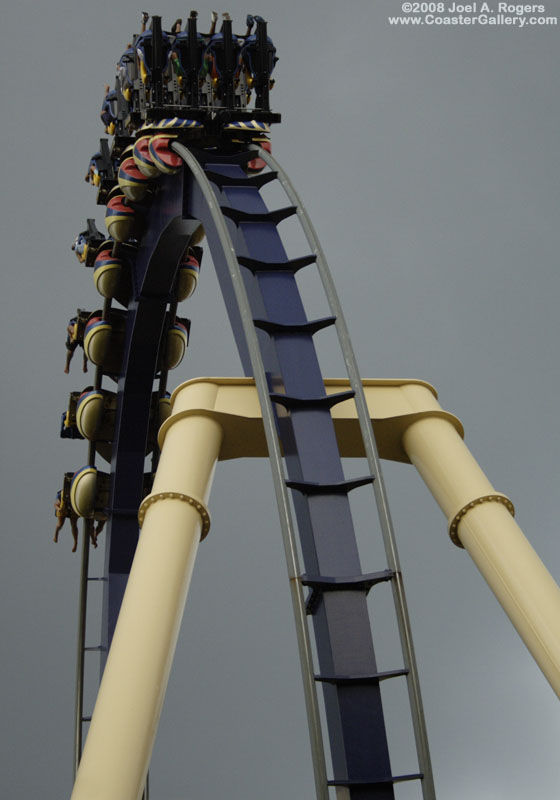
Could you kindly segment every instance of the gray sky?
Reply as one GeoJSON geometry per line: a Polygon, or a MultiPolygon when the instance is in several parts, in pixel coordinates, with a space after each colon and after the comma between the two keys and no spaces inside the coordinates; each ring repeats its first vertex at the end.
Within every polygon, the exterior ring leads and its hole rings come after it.
{"type": "MultiPolygon", "coordinates": [[[[391,27],[386,16],[399,14],[400,0],[333,2],[264,1],[254,9],[234,0],[227,6],[239,31],[248,11],[265,16],[280,57],[271,104],[284,118],[272,134],[273,150],[303,196],[327,255],[342,300],[363,376],[423,378],[437,387],[441,404],[464,421],[467,443],[497,489],[513,498],[519,523],[556,579],[560,579],[560,550],[556,506],[558,491],[558,274],[560,183],[558,164],[559,95],[558,28],[391,27]]],[[[58,422],[69,392],[86,385],[76,362],[69,377],[63,374],[65,325],[77,306],[93,309],[101,304],[89,272],[79,265],[69,247],[89,215],[102,227],[103,211],[82,176],[103,132],[98,116],[105,82],[112,83],[116,61],[139,24],[139,5],[55,0],[39,16],[36,4],[23,0],[2,11],[3,106],[2,221],[3,461],[3,708],[2,779],[6,798],[68,797],[71,785],[73,692],[79,561],[71,554],[68,531],[55,547],[52,499],[63,473],[86,463],[84,444],[58,440],[58,422]]],[[[242,462],[219,467],[211,499],[212,533],[201,547],[153,761],[153,800],[313,797],[313,786],[299,669],[280,534],[266,464],[242,462]]],[[[438,796],[455,800],[520,800],[530,793],[548,799],[558,795],[560,709],[553,693],[465,552],[449,543],[444,518],[411,466],[386,464],[385,473],[409,601],[438,796]]],[[[206,254],[197,294],[181,310],[193,320],[190,352],[170,383],[201,375],[236,375],[240,369],[210,259],[206,254]]],[[[395,771],[410,771],[408,726],[398,706],[389,716],[395,771]]],[[[377,529],[360,506],[355,513],[364,547],[363,571],[379,570],[377,529]]],[[[147,11],[161,14],[166,27],[190,10],[165,1],[147,11]]],[[[343,374],[325,337],[323,366],[326,376],[343,374]]],[[[385,635],[384,605],[372,603],[374,637],[385,635]]],[[[401,787],[398,800],[419,797],[414,787],[401,787]]],[[[559,0],[547,0],[546,13],[560,17],[559,0]]],[[[198,8],[204,21],[211,7],[198,8]]]]}

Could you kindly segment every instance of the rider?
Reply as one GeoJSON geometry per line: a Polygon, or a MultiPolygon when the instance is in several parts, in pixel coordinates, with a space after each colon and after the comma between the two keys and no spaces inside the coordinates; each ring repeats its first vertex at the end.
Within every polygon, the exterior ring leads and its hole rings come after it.
{"type": "Polygon", "coordinates": [[[77,548],[78,532],[78,523],[77,525],[78,516],[74,511],[71,506],[67,506],[64,500],[61,490],[58,490],[54,504],[55,515],[57,520],[53,541],[57,544],[59,533],[67,518],[69,518],[73,540],[72,552],[75,552],[77,548]]]}
{"type": "Polygon", "coordinates": [[[105,132],[110,135],[113,135],[115,131],[117,118],[114,113],[112,105],[112,102],[116,102],[117,98],[116,90],[110,90],[110,85],[105,85],[105,94],[100,115],[100,117],[105,127],[105,132]]]}
{"type": "MultiPolygon", "coordinates": [[[[80,345],[83,349],[83,339],[78,336],[78,318],[74,317],[69,320],[67,327],[66,350],[66,360],[64,370],[65,374],[69,373],[70,364],[72,360],[75,351],[80,345]]],[[[88,361],[85,351],[83,354],[83,372],[86,373],[88,361]]]]}
{"type": "MultiPolygon", "coordinates": [[[[68,517],[70,521],[71,530],[73,541],[72,552],[76,552],[79,532],[78,529],[78,516],[71,506],[66,504],[61,490],[58,490],[54,504],[55,515],[57,520],[53,541],[58,544],[59,533],[68,517]]],[[[106,519],[97,519],[97,525],[93,519],[88,518],[86,520],[86,531],[94,548],[96,548],[98,536],[102,532],[106,519]]]]}

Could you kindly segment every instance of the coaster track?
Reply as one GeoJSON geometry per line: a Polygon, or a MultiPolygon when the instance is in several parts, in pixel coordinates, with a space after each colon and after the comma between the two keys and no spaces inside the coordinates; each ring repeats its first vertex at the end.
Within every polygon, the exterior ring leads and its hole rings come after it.
{"type": "MultiPolygon", "coordinates": [[[[106,220],[111,239],[103,239],[90,224],[84,261],[98,270],[114,259],[120,271],[100,313],[93,312],[87,321],[84,348],[98,364],[92,391],[103,398],[105,417],[95,423],[88,450],[88,482],[86,490],[80,489],[81,471],[67,485],[75,511],[81,494],[86,494],[77,677],[75,764],[80,762],[84,721],[83,700],[84,652],[98,648],[103,670],[138,539],[138,508],[150,485],[145,458],[152,451],[152,471],[158,460],[154,439],[159,403],[165,398],[170,340],[177,322],[177,306],[186,258],[205,232],[245,374],[255,379],[260,400],[286,556],[309,723],[317,798],[329,799],[329,787],[341,787],[351,799],[393,800],[395,783],[418,780],[424,800],[435,797],[424,718],[401,573],[375,441],[349,336],[326,261],[304,208],[288,178],[262,141],[268,125],[244,112],[232,131],[231,113],[216,123],[216,113],[158,119],[159,101],[135,136],[116,135],[110,157],[114,173],[100,181],[99,201],[107,204],[106,220]],[[380,684],[389,680],[406,681],[419,760],[407,774],[392,775],[380,684]],[[387,570],[362,573],[348,496],[353,489],[372,484],[387,557],[387,570]],[[378,671],[366,599],[373,586],[391,582],[402,649],[402,662],[386,672],[378,671]],[[101,644],[97,648],[84,647],[91,518],[107,519],[101,644]],[[350,398],[356,403],[369,472],[360,479],[345,479],[331,416],[332,405],[350,398]],[[327,396],[313,337],[328,326],[335,326],[352,391],[327,396]],[[297,285],[296,272],[309,268],[317,273],[331,309],[330,317],[308,320],[297,285]],[[289,260],[277,227],[291,215],[300,221],[311,251],[289,260]],[[269,211],[260,190],[277,181],[287,194],[290,206],[269,211]],[[328,779],[316,686],[322,686],[333,775],[328,779]],[[131,145],[136,165],[151,155],[151,179],[125,168],[131,145]],[[95,471],[96,454],[110,462],[110,477],[95,471]],[[314,666],[307,617],[312,621],[318,664],[314,666]],[[115,402],[108,400],[107,383],[116,384],[115,402]],[[100,355],[96,356],[94,338],[105,335],[100,355]],[[109,435],[103,426],[109,405],[112,413],[109,435]],[[134,190],[126,191],[126,178],[137,182],[134,190]],[[297,535],[303,559],[303,571],[299,564],[297,535]]],[[[156,17],[152,39],[156,43],[159,31],[156,17]]]]}

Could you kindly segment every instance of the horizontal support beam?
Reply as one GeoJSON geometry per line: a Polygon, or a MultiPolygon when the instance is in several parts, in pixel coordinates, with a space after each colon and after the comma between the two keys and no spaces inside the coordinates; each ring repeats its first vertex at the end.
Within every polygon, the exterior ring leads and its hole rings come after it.
{"type": "MultiPolygon", "coordinates": [[[[208,416],[218,421],[224,432],[219,459],[224,460],[245,457],[268,457],[259,403],[254,381],[249,378],[212,378],[196,378],[180,385],[172,395],[174,417],[197,415],[208,416]],[[211,404],[201,402],[201,396],[215,398],[211,404]],[[205,391],[210,385],[213,390],[209,393],[205,391]]],[[[461,423],[455,416],[444,411],[437,402],[437,395],[433,387],[424,381],[391,379],[385,380],[363,380],[365,396],[381,458],[407,463],[411,463],[402,445],[404,431],[415,422],[427,417],[445,419],[462,437],[463,431],[461,423]]],[[[331,410],[341,457],[365,457],[355,402],[349,399],[334,406],[331,410]]],[[[349,380],[329,379],[324,381],[327,395],[338,394],[349,389],[349,380]]],[[[168,427],[167,421],[160,429],[159,442],[162,447],[168,427]]],[[[279,415],[288,413],[284,408],[278,407],[279,415]]]]}
{"type": "MultiPolygon", "coordinates": [[[[421,380],[363,380],[364,393],[380,456],[387,459],[414,464],[425,481],[448,520],[449,532],[454,543],[467,550],[555,691],[560,697],[560,635],[557,628],[560,615],[560,589],[513,519],[513,506],[509,498],[494,489],[463,442],[463,429],[459,419],[440,408],[434,388],[421,380]]],[[[187,382],[176,389],[173,396],[173,419],[194,416],[211,418],[221,426],[224,434],[219,459],[224,460],[242,457],[266,457],[267,453],[257,393],[252,379],[201,378],[187,382]]],[[[349,399],[334,406],[331,411],[341,457],[363,457],[364,449],[354,401],[349,399]]],[[[335,395],[348,390],[349,381],[325,380],[325,393],[335,395]]],[[[172,423],[169,419],[161,427],[159,437],[160,448],[172,423]]],[[[291,413],[279,406],[278,415],[291,413]]]]}

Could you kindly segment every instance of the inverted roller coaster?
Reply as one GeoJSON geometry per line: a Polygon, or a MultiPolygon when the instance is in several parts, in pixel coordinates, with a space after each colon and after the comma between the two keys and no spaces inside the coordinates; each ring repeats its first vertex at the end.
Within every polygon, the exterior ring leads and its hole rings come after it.
{"type": "MultiPolygon", "coordinates": [[[[195,452],[208,461],[208,479],[195,488],[164,484],[165,448],[154,484],[160,453],[155,434],[163,421],[160,443],[166,447],[176,420],[194,420],[200,431],[216,411],[183,406],[179,389],[171,412],[167,390],[168,370],[179,364],[189,340],[190,321],[177,315],[177,306],[195,290],[206,236],[245,373],[254,382],[239,380],[239,386],[258,394],[260,443],[250,455],[269,455],[286,554],[308,716],[317,797],[392,800],[397,782],[416,781],[424,800],[435,797],[420,691],[401,573],[371,420],[374,415],[356,364],[342,312],[323,253],[304,208],[289,179],[270,153],[270,125],[281,121],[268,102],[277,55],[263,18],[249,18],[246,34],[235,36],[227,14],[219,32],[199,33],[193,11],[183,32],[179,23],[165,33],[159,17],[128,46],[120,61],[114,90],[107,90],[101,116],[112,141],[103,138],[85,177],[98,188],[98,203],[106,206],[107,238],[90,221],[73,246],[79,259],[93,270],[96,287],[104,299],[103,309],[77,312],[69,327],[69,354],[79,343],[96,368],[93,386],[71,394],[61,435],[89,440],[87,466],[66,476],[57,511],[59,519],[84,517],[76,702],[75,766],[77,775],[73,798],[135,799],[148,792],[146,774],[195,550],[186,553],[178,592],[158,673],[161,686],[142,722],[130,722],[131,710],[106,699],[128,652],[136,671],[150,659],[139,656],[131,639],[118,651],[129,620],[144,613],[135,598],[131,569],[139,582],[142,569],[155,570],[153,556],[141,558],[141,547],[149,548],[148,515],[166,499],[192,512],[198,539],[209,531],[206,497],[214,459],[248,454],[239,443],[237,452],[224,456],[224,431],[191,448],[190,472],[199,470],[195,452]],[[418,759],[407,774],[392,775],[380,684],[388,679],[400,682],[409,699],[418,759]],[[348,496],[352,490],[372,484],[387,562],[378,572],[362,573],[348,496]],[[377,668],[366,597],[378,583],[391,584],[403,659],[388,672],[377,668]],[[93,649],[85,646],[90,546],[106,522],[101,643],[93,649]],[[329,326],[335,327],[349,380],[326,386],[312,337],[329,326]],[[308,320],[295,273],[312,270],[330,305],[330,317],[308,320]],[[84,653],[90,648],[101,652],[102,689],[92,718],[84,713],[84,653]],[[277,228],[290,215],[299,219],[310,248],[298,258],[289,259],[277,228]],[[364,455],[369,467],[362,478],[346,480],[340,455],[364,455]],[[288,206],[270,211],[260,190],[274,181],[286,192],[288,206]],[[345,445],[338,418],[352,404],[356,444],[345,445]],[[321,684],[327,729],[323,736],[316,685],[321,684]],[[135,738],[122,734],[121,723],[143,728],[135,738]],[[328,777],[324,747],[328,739],[332,777],[328,777]],[[97,469],[98,457],[111,464],[109,473],[97,469]],[[82,759],[85,726],[91,725],[82,759]],[[315,665],[308,617],[315,639],[315,665]],[[108,738],[107,724],[118,732],[108,738]],[[139,520],[145,523],[139,544],[139,520]]],[[[480,486],[448,496],[451,535],[471,552],[467,530],[457,532],[471,508],[483,506],[510,520],[511,502],[477,476],[480,486]]],[[[460,423],[439,409],[425,383],[407,382],[431,398],[420,410],[410,403],[409,424],[426,418],[448,427],[459,442],[460,423]]],[[[390,457],[413,461],[421,445],[400,424],[403,441],[390,457]]],[[[142,646],[155,651],[149,620],[143,619],[142,646]]],[[[217,379],[212,389],[214,398],[229,382],[217,379]]],[[[541,666],[553,684],[558,669],[541,666]]],[[[550,607],[559,602],[554,584],[550,607]]],[[[456,449],[454,465],[464,457],[456,449]]]]}

